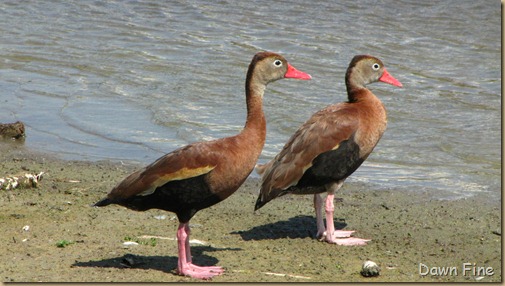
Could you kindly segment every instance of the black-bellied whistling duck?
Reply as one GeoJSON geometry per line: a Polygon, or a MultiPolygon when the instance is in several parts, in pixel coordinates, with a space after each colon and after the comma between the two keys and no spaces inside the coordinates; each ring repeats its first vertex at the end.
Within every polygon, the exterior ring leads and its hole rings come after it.
{"type": "Polygon", "coordinates": [[[297,70],[290,65],[281,55],[269,52],[260,52],[254,56],[249,66],[246,79],[246,93],[247,115],[245,126],[238,135],[213,141],[193,143],[167,154],[148,166],[129,175],[121,182],[103,199],[94,206],[105,206],[111,204],[118,204],[137,211],[143,211],[154,208],[174,212],[177,216],[180,223],[177,230],[178,250],[178,261],[177,272],[182,275],[203,279],[208,279],[223,272],[222,268],[218,266],[200,267],[192,263],[189,241],[190,229],[188,222],[199,210],[209,207],[225,199],[236,191],[246,179],[253,169],[265,143],[266,129],[266,122],[262,107],[262,100],[265,88],[268,83],[284,78],[311,79],[310,75],[297,70]]]}
{"type": "Polygon", "coordinates": [[[317,222],[317,237],[330,243],[335,243],[341,245],[364,245],[370,240],[351,237],[352,231],[335,231],[333,221],[334,201],[334,194],[343,184],[346,178],[354,172],[370,154],[378,142],[385,130],[387,121],[385,108],[380,100],[364,86],[379,81],[400,87],[403,85],[388,73],[379,59],[366,55],[359,55],[354,57],[350,63],[346,73],[346,82],[348,97],[348,102],[330,105],[316,113],[298,129],[285,145],[280,153],[268,163],[257,167],[258,173],[262,175],[262,183],[259,197],[256,202],[255,210],[260,208],[272,199],[289,193],[296,194],[314,194],[314,204],[317,222]],[[319,193],[328,192],[325,204],[327,231],[325,228],[322,216],[322,197],[319,193]]]}

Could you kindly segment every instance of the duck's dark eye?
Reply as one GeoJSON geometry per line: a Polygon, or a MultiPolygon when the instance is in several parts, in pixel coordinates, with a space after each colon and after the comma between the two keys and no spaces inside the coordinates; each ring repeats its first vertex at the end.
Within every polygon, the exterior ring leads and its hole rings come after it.
{"type": "Polygon", "coordinates": [[[373,70],[375,71],[379,70],[380,66],[378,63],[374,63],[372,66],[373,70]]]}
{"type": "Polygon", "coordinates": [[[282,61],[280,60],[276,60],[275,59],[274,64],[276,67],[281,67],[282,65],[282,61]]]}

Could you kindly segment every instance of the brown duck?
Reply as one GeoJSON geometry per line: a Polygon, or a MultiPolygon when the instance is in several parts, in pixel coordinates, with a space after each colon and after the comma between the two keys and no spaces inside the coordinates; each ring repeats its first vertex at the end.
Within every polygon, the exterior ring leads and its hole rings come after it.
{"type": "Polygon", "coordinates": [[[259,209],[272,199],[288,194],[314,194],[314,205],[316,213],[317,227],[317,237],[327,242],[342,245],[364,245],[370,240],[351,237],[352,231],[335,230],[333,221],[334,203],[334,194],[343,184],[346,178],[352,174],[366,159],[377,144],[386,128],[386,111],[382,103],[365,85],[380,81],[396,86],[401,87],[401,83],[389,74],[380,60],[374,57],[366,55],[358,55],[353,58],[348,67],[345,79],[349,101],[328,106],[316,113],[295,132],[277,156],[267,164],[257,167],[258,173],[262,175],[262,183],[259,196],[256,202],[255,210],[259,209]],[[323,200],[320,193],[327,192],[325,206],[327,229],[325,229],[322,213],[323,200]]]}
{"type": "Polygon", "coordinates": [[[192,263],[189,241],[190,229],[188,222],[198,211],[211,206],[225,199],[236,191],[252,171],[265,143],[266,129],[266,122],[262,107],[262,100],[267,84],[283,78],[310,79],[310,75],[297,70],[288,63],[285,58],[280,55],[269,52],[260,52],[254,56],[248,68],[245,87],[246,94],[247,116],[245,127],[238,135],[212,141],[194,143],[173,151],[167,154],[148,166],[128,176],[114,188],[106,197],[95,204],[95,206],[105,206],[111,204],[118,204],[137,211],[143,211],[154,208],[174,212],[177,216],[180,223],[177,230],[178,250],[178,262],[177,271],[180,275],[184,275],[202,279],[208,279],[223,272],[222,268],[218,266],[198,266],[192,263]]]}

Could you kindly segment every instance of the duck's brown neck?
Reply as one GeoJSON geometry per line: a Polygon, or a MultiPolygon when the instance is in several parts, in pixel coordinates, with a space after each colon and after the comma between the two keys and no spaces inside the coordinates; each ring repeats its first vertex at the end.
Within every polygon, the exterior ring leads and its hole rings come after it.
{"type": "Polygon", "coordinates": [[[265,141],[266,133],[266,120],[263,111],[262,101],[264,92],[266,85],[259,83],[253,78],[248,78],[246,81],[246,93],[247,115],[245,126],[242,133],[254,133],[263,144],[261,146],[262,148],[265,141]]]}
{"type": "MultiPolygon", "coordinates": [[[[383,104],[380,99],[373,94],[363,83],[364,81],[358,77],[349,76],[349,73],[346,77],[346,84],[348,96],[348,102],[351,103],[359,104],[362,106],[359,108],[365,108],[371,117],[371,118],[375,118],[376,123],[384,122],[384,129],[385,127],[386,117],[387,117],[385,108],[383,104]]],[[[379,130],[383,130],[382,126],[379,130]]]]}
{"type": "Polygon", "coordinates": [[[372,93],[365,87],[361,87],[363,88],[347,88],[348,98],[348,102],[352,103],[364,100],[370,97],[370,93],[372,93]]]}

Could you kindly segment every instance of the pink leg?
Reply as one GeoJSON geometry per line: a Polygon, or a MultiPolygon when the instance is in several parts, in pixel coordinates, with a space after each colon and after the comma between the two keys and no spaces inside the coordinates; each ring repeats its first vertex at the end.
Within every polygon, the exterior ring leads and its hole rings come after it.
{"type": "Polygon", "coordinates": [[[186,260],[189,264],[190,263],[192,262],[192,258],[190,249],[189,238],[191,234],[190,227],[189,228],[189,223],[185,223],[187,224],[184,224],[184,230],[186,234],[185,244],[186,254],[186,260]]]}
{"type": "Polygon", "coordinates": [[[192,264],[191,251],[190,252],[189,237],[190,231],[188,223],[180,223],[177,231],[178,249],[178,264],[177,271],[180,275],[189,276],[194,278],[203,279],[208,279],[221,274],[225,271],[221,267],[217,266],[211,266],[207,267],[199,266],[192,264]]]}
{"type": "Polygon", "coordinates": [[[317,231],[316,237],[319,239],[325,235],[325,231],[326,231],[323,218],[322,215],[322,209],[323,205],[322,202],[322,198],[320,194],[315,194],[314,197],[314,208],[316,213],[317,231]]]}
{"type": "Polygon", "coordinates": [[[334,195],[337,190],[343,185],[343,181],[336,184],[332,184],[332,185],[328,187],[328,194],[326,198],[325,206],[326,220],[327,229],[325,235],[324,240],[329,243],[334,243],[340,245],[346,245],[350,246],[357,245],[366,245],[369,239],[364,239],[352,237],[350,235],[356,231],[335,230],[333,217],[334,215],[334,195]]]}

